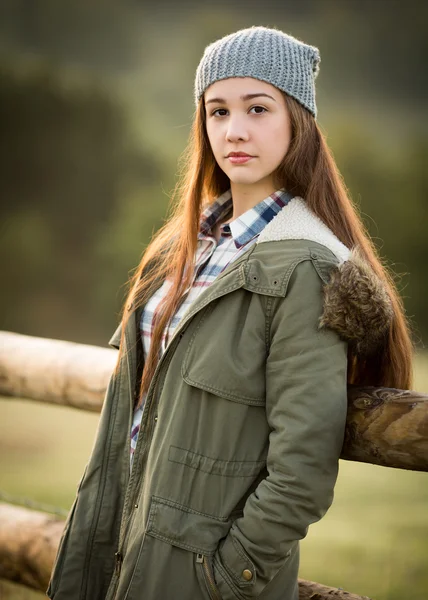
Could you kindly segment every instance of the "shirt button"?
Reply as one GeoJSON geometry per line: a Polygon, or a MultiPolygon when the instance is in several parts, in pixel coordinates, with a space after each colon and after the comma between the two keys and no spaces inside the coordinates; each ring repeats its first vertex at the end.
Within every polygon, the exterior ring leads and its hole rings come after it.
{"type": "Polygon", "coordinates": [[[244,569],[242,573],[243,578],[248,581],[249,581],[253,578],[253,574],[251,570],[247,569],[244,569]]]}

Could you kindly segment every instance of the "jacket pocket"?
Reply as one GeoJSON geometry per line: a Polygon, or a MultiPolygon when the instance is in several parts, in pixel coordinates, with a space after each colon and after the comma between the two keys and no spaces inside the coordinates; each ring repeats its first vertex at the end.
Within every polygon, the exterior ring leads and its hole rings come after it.
{"type": "Polygon", "coordinates": [[[244,290],[238,290],[210,304],[201,315],[190,337],[181,367],[182,378],[187,384],[231,401],[252,406],[265,406],[265,364],[266,358],[265,325],[264,317],[259,298],[244,290]]]}
{"type": "Polygon", "coordinates": [[[233,521],[233,517],[219,517],[200,512],[169,499],[152,496],[146,531],[146,535],[157,538],[172,545],[197,553],[213,556],[219,540],[227,534],[233,521]]]}
{"type": "Polygon", "coordinates": [[[211,558],[201,553],[196,553],[196,563],[198,571],[197,572],[200,583],[202,590],[208,592],[208,600],[222,600],[222,597],[215,581],[213,568],[211,564],[211,558]]]}
{"type": "Polygon", "coordinates": [[[235,518],[243,514],[241,509],[232,512],[228,518],[223,518],[200,512],[171,500],[159,497],[152,496],[146,530],[146,535],[160,540],[187,551],[193,554],[193,560],[199,587],[207,600],[223,600],[215,582],[212,564],[212,558],[218,546],[219,540],[226,536],[235,518]]]}
{"type": "MultiPolygon", "coordinates": [[[[214,580],[212,560],[220,538],[225,537],[238,513],[238,509],[234,510],[227,518],[216,517],[207,513],[199,512],[175,501],[157,496],[151,496],[149,510],[143,538],[138,544],[137,556],[127,557],[130,562],[128,567],[129,579],[125,581],[123,589],[117,593],[117,597],[130,600],[141,597],[166,599],[173,598],[181,599],[222,600],[214,580]]],[[[126,557],[122,567],[123,575],[127,558],[126,557]]]]}

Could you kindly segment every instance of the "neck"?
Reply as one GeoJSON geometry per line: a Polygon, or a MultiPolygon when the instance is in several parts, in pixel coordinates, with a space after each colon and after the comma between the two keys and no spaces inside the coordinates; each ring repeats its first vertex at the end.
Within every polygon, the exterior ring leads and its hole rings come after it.
{"type": "Polygon", "coordinates": [[[257,182],[256,184],[243,184],[230,182],[230,184],[233,203],[233,216],[228,220],[232,221],[240,216],[248,210],[256,205],[271,194],[276,191],[276,189],[270,180],[257,182]]]}

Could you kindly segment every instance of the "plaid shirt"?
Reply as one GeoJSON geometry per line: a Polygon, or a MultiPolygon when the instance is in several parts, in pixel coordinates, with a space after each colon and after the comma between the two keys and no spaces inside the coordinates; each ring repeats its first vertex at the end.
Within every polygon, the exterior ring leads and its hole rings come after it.
{"type": "MultiPolygon", "coordinates": [[[[190,306],[203,290],[210,285],[221,272],[232,262],[253,245],[264,228],[293,197],[283,189],[278,190],[229,223],[223,223],[220,227],[220,237],[218,243],[213,234],[212,229],[220,220],[224,220],[233,207],[230,188],[201,213],[193,281],[183,296],[181,304],[165,329],[161,340],[160,357],[164,353],[176,327],[190,306]]],[[[144,357],[148,355],[152,335],[153,319],[160,301],[170,288],[170,281],[166,280],[148,301],[143,310],[140,325],[144,357]]],[[[137,441],[145,399],[144,397],[141,406],[135,410],[131,431],[131,464],[137,441]]]]}

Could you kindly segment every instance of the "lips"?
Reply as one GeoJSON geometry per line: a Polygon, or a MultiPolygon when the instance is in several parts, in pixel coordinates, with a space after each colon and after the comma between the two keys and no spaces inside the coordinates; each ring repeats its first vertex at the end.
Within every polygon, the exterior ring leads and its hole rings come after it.
{"type": "Polygon", "coordinates": [[[246,163],[254,158],[254,157],[247,155],[243,154],[241,155],[229,155],[228,160],[233,164],[241,164],[246,163]]]}
{"type": "Polygon", "coordinates": [[[240,152],[230,152],[227,156],[228,158],[233,157],[251,157],[253,156],[246,154],[248,153],[240,152]]]}

